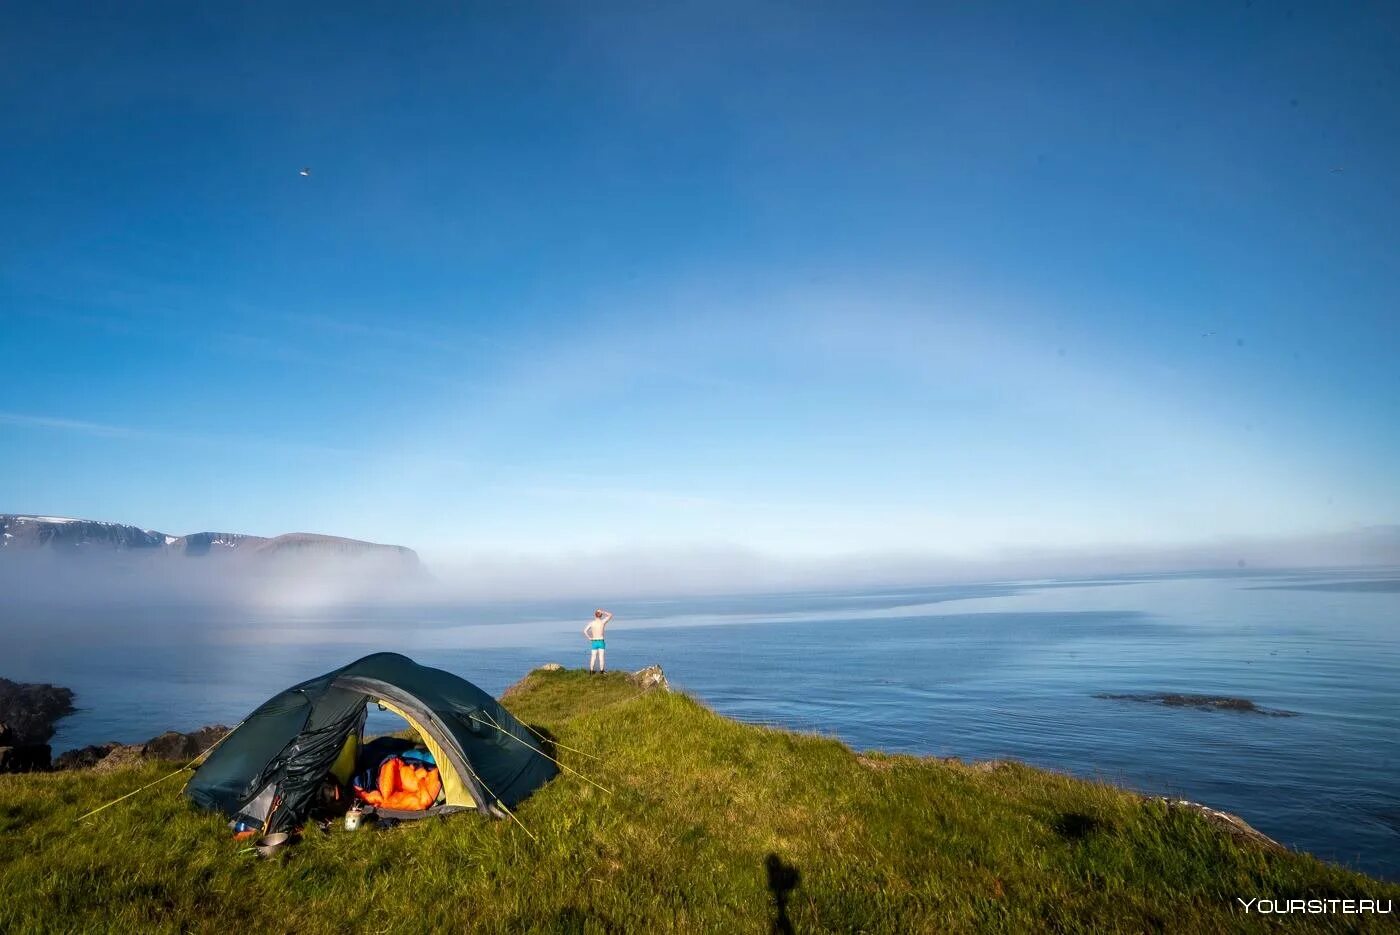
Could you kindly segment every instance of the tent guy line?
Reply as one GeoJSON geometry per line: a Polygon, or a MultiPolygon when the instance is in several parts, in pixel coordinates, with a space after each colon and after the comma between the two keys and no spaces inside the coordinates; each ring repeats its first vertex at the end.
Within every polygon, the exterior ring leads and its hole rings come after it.
{"type": "MultiPolygon", "coordinates": [[[[503,734],[516,740],[535,752],[545,757],[562,769],[578,776],[611,796],[612,791],[539,749],[510,733],[494,723],[488,724],[503,734]]],[[[478,723],[488,723],[473,717],[471,718],[478,723]]]]}

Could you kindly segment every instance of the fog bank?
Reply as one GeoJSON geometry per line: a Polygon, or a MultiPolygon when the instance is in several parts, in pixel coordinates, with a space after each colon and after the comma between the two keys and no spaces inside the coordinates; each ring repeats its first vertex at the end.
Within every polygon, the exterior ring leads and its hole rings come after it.
{"type": "Polygon", "coordinates": [[[6,608],[36,604],[94,605],[221,603],[265,609],[307,610],[362,603],[445,603],[480,600],[579,598],[593,603],[622,598],[815,590],[1193,572],[1313,568],[1400,568],[1400,526],[1383,526],[1288,540],[1238,538],[1162,549],[1127,545],[1080,549],[1008,549],[971,557],[907,551],[800,557],[767,555],[740,547],[640,548],[531,554],[484,551],[437,558],[424,569],[408,572],[393,558],[368,555],[356,558],[288,556],[275,561],[217,561],[121,553],[80,555],[46,551],[0,554],[0,623],[6,608]]]}
{"type": "Polygon", "coordinates": [[[539,554],[478,553],[432,562],[434,582],[426,591],[450,598],[655,597],[684,595],[966,583],[1005,580],[1272,569],[1327,568],[1400,568],[1400,526],[1380,526],[1324,535],[1288,539],[1234,538],[1167,548],[1126,545],[1079,549],[1019,548],[966,557],[909,551],[867,552],[804,558],[773,556],[742,548],[635,549],[539,554]]]}

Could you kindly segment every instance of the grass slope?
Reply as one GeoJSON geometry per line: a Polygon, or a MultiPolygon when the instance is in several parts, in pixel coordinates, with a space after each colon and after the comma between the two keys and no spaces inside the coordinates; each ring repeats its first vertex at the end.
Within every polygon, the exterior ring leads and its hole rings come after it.
{"type": "Polygon", "coordinates": [[[504,699],[517,715],[554,733],[561,744],[596,754],[598,761],[561,749],[562,761],[612,790],[608,795],[573,774],[563,774],[517,810],[533,839],[512,822],[457,816],[376,832],[308,831],[305,841],[276,861],[258,861],[230,839],[222,818],[193,811],[179,795],[178,779],[75,825],[75,817],[170,770],[158,764],[104,775],[90,772],[0,777],[0,931],[363,931],[770,932],[776,911],[770,875],[786,893],[787,911],[795,931],[938,932],[974,931],[1153,932],[1288,931],[1380,931],[1394,925],[1394,916],[1247,916],[1235,907],[1235,896],[1400,898],[1400,889],[1304,856],[1238,844],[1196,815],[1171,811],[1110,787],[1014,764],[990,768],[874,754],[861,757],[835,740],[734,723],[681,694],[641,690],[626,675],[536,671],[504,699]]]}

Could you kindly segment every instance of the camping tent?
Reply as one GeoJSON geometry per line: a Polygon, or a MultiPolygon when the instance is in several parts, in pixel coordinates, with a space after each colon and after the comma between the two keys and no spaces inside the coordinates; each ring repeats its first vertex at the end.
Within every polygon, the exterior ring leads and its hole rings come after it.
{"type": "Polygon", "coordinates": [[[397,653],[377,653],[283,691],[260,706],[215,748],[186,786],[185,794],[196,804],[269,831],[283,830],[304,821],[328,775],[345,784],[354,772],[369,703],[377,703],[401,716],[416,730],[437,762],[443,793],[437,805],[412,817],[474,808],[499,818],[556,774],[557,766],[543,751],[543,741],[480,688],[446,671],[422,666],[397,653]]]}

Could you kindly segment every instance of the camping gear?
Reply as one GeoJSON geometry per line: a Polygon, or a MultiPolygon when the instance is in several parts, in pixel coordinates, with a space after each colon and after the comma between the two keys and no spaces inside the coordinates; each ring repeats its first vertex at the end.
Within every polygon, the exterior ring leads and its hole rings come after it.
{"type": "Polygon", "coordinates": [[[267,858],[273,857],[292,842],[292,834],[285,832],[277,832],[262,836],[255,841],[253,846],[260,857],[267,858]]]}
{"type": "Polygon", "coordinates": [[[435,766],[428,766],[425,758],[404,756],[391,756],[384,759],[373,778],[372,785],[357,777],[354,788],[355,795],[363,801],[377,808],[412,811],[430,808],[436,803],[442,788],[440,775],[435,766]]]}
{"type": "Polygon", "coordinates": [[[496,818],[513,817],[511,809],[559,772],[555,762],[536,746],[530,731],[487,693],[451,673],[424,666],[396,653],[377,653],[287,689],[260,706],[212,752],[187,784],[185,794],[198,806],[226,814],[231,820],[260,825],[266,833],[288,830],[304,822],[316,801],[321,782],[329,775],[348,783],[362,747],[367,703],[379,703],[412,725],[430,754],[441,790],[441,803],[417,810],[377,809],[383,817],[415,818],[473,809],[496,818]]]}
{"type": "Polygon", "coordinates": [[[364,815],[364,811],[358,804],[354,804],[346,813],[344,821],[344,826],[347,831],[357,831],[361,826],[364,815]]]}
{"type": "Polygon", "coordinates": [[[382,766],[390,759],[399,758],[410,764],[427,768],[436,768],[436,762],[431,752],[416,746],[414,741],[397,736],[383,736],[364,743],[360,749],[358,758],[359,766],[349,785],[351,793],[362,799],[361,792],[378,788],[382,766]]]}
{"type": "Polygon", "coordinates": [[[329,810],[335,809],[341,801],[342,797],[341,783],[332,775],[323,780],[319,792],[319,800],[318,804],[322,809],[329,810]]]}

